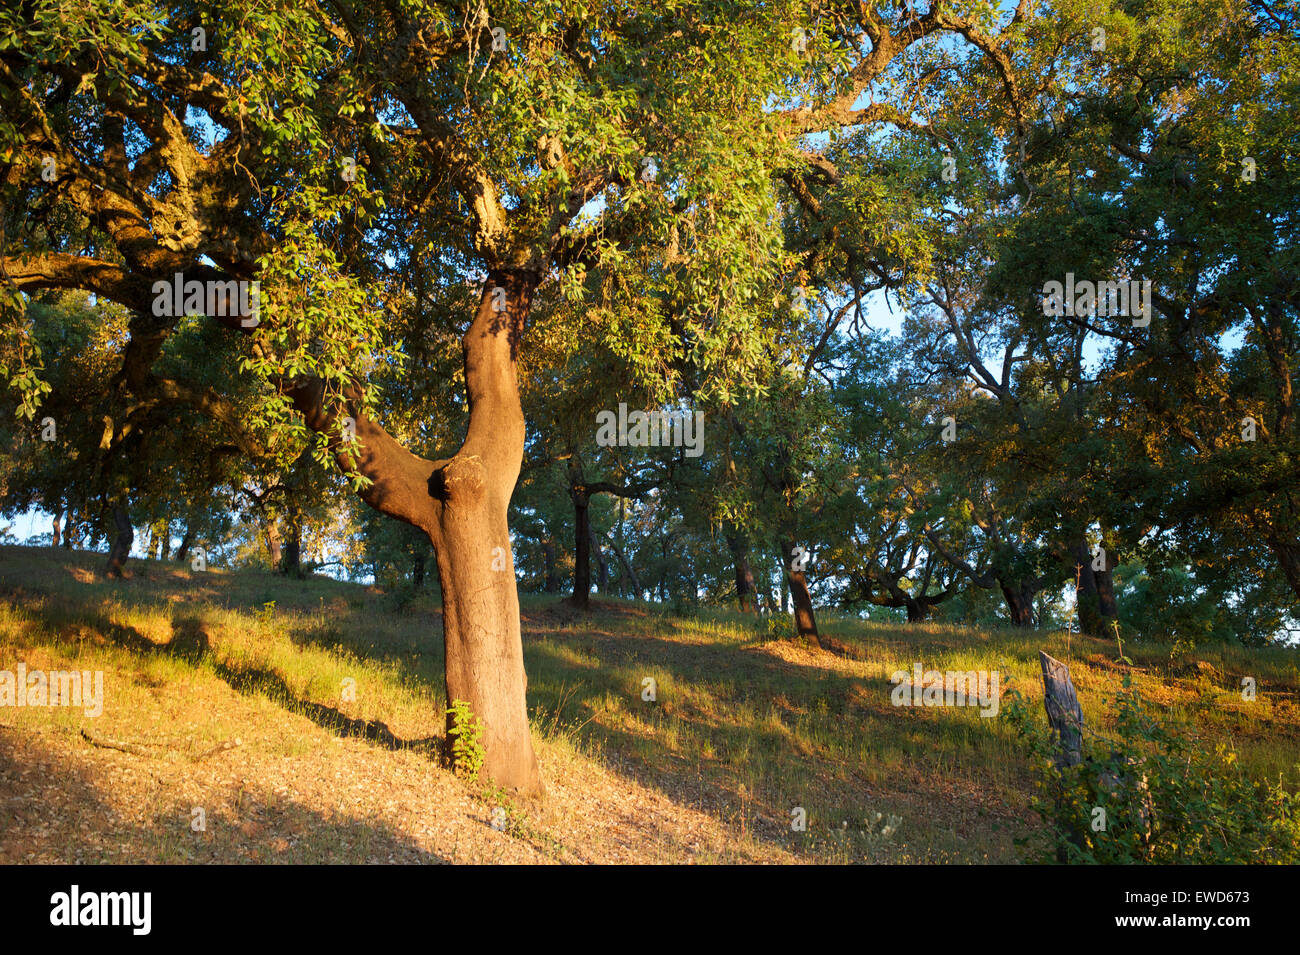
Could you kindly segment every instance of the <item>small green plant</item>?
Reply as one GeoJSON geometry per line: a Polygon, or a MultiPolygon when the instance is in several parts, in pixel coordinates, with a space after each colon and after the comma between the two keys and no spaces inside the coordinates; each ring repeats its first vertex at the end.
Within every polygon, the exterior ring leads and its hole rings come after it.
{"type": "Polygon", "coordinates": [[[1300,799],[1282,782],[1247,778],[1231,749],[1221,742],[1212,748],[1176,733],[1156,718],[1127,675],[1115,700],[1115,739],[1095,741],[1085,733],[1082,763],[1062,768],[1055,765],[1055,744],[1040,714],[1015,688],[1004,691],[1004,713],[1029,748],[1036,775],[1036,792],[1030,804],[1051,829],[1056,859],[1070,863],[1125,864],[1163,864],[1294,863],[1300,861],[1300,799]]]}
{"type": "Polygon", "coordinates": [[[451,747],[451,758],[454,771],[472,783],[476,781],[485,761],[485,749],[482,739],[482,725],[471,711],[469,703],[463,700],[455,700],[446,712],[452,719],[448,732],[454,738],[451,747]]]}
{"type": "Polygon", "coordinates": [[[260,610],[253,611],[254,618],[259,625],[263,627],[271,627],[276,605],[276,600],[271,600],[263,603],[260,610]]]}
{"type": "Polygon", "coordinates": [[[1121,662],[1132,667],[1133,663],[1131,659],[1124,655],[1123,651],[1119,625],[1117,621],[1112,621],[1112,625],[1116,636],[1118,653],[1117,662],[1121,662]]]}
{"type": "Polygon", "coordinates": [[[1176,637],[1170,649],[1169,653],[1171,664],[1178,665],[1186,658],[1190,658],[1196,649],[1196,643],[1193,639],[1181,637],[1176,637]]]}
{"type": "Polygon", "coordinates": [[[765,623],[765,632],[768,639],[775,640],[781,640],[792,639],[795,635],[795,631],[791,617],[786,613],[767,615],[765,623]]]}

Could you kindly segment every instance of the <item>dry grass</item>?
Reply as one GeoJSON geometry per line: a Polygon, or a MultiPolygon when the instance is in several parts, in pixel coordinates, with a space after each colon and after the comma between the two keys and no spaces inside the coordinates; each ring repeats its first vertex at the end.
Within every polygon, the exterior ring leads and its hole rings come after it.
{"type": "MultiPolygon", "coordinates": [[[[937,670],[997,670],[1030,697],[1039,693],[1037,650],[1067,659],[1064,635],[826,621],[843,653],[768,638],[752,620],[719,610],[684,620],[644,606],[608,603],[581,617],[549,601],[525,599],[524,624],[530,712],[549,792],[543,801],[521,804],[452,776],[436,759],[442,727],[440,619],[435,605],[325,580],[291,581],[260,573],[193,573],[177,565],[133,561],[138,576],[122,583],[99,579],[100,555],[0,547],[0,668],[104,670],[104,715],[59,708],[0,708],[0,862],[576,862],[1013,861],[1016,837],[1043,838],[1026,806],[1029,781],[1019,745],[1003,721],[960,708],[894,708],[889,675],[916,662],[937,670]],[[881,836],[875,813],[902,819],[892,836],[881,836]],[[807,810],[808,832],[791,832],[792,808],[807,810]],[[135,753],[93,745],[81,730],[101,742],[127,742],[135,753]],[[644,678],[656,680],[656,702],[641,699],[644,678]],[[195,806],[206,812],[206,832],[190,827],[195,806]],[[498,806],[507,810],[504,832],[489,824],[498,806]],[[355,681],[356,701],[343,700],[345,680],[355,681]]],[[[1277,775],[1300,762],[1297,653],[1225,649],[1173,661],[1165,648],[1126,645],[1136,682],[1175,719],[1235,746],[1250,771],[1277,775]],[[1258,680],[1258,700],[1241,700],[1241,676],[1258,680]]],[[[1075,637],[1067,657],[1090,724],[1104,726],[1104,700],[1118,689],[1124,670],[1112,644],[1075,637]]]]}

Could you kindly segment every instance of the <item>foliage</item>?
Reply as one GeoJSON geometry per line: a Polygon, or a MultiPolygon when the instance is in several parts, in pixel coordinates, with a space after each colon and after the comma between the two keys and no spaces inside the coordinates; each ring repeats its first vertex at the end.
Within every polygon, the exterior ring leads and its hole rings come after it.
{"type": "Polygon", "coordinates": [[[482,726],[477,718],[471,711],[469,703],[463,700],[453,700],[446,713],[453,719],[448,729],[449,734],[454,737],[451,748],[453,768],[471,782],[476,781],[484,763],[485,755],[482,726]]]}
{"type": "Polygon", "coordinates": [[[1164,723],[1127,675],[1114,701],[1114,740],[1100,740],[1085,731],[1083,761],[1074,767],[1057,768],[1055,742],[1032,713],[1028,700],[1015,690],[1004,693],[1004,712],[1028,746],[1036,771],[1036,792],[1031,804],[1053,833],[1057,858],[1070,863],[1103,864],[1227,864],[1294,863],[1300,860],[1300,798],[1282,781],[1248,777],[1227,742],[1217,741],[1212,748],[1164,723]]]}

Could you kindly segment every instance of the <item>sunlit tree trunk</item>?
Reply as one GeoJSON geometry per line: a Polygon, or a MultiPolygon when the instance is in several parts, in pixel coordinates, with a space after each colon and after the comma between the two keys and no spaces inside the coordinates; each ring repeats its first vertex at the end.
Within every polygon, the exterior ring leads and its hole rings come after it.
{"type": "Polygon", "coordinates": [[[276,520],[272,517],[266,521],[265,534],[270,565],[273,570],[279,570],[282,565],[282,548],[279,530],[276,520]]]}
{"type": "MultiPolygon", "coordinates": [[[[811,637],[821,643],[817,628],[813,606],[805,572],[794,561],[793,556],[785,559],[785,576],[788,582],[790,594],[793,604],[795,629],[800,636],[811,637]]],[[[782,545],[784,555],[792,555],[795,547],[792,539],[786,539],[782,545]]]]}
{"type": "MultiPolygon", "coordinates": [[[[508,508],[523,458],[525,423],[519,397],[516,365],[518,344],[539,277],[530,271],[497,271],[489,275],[475,320],[462,341],[470,415],[466,440],[452,459],[436,469],[429,482],[436,518],[431,537],[435,547],[443,600],[447,700],[463,700],[482,725],[486,755],[483,771],[499,785],[527,793],[541,792],[542,784],[528,722],[519,608],[508,523],[508,508]],[[505,309],[496,311],[493,288],[505,288],[505,309]],[[507,557],[501,569],[494,569],[494,559],[503,552],[507,557]]],[[[449,742],[454,717],[448,714],[449,742]]]]}

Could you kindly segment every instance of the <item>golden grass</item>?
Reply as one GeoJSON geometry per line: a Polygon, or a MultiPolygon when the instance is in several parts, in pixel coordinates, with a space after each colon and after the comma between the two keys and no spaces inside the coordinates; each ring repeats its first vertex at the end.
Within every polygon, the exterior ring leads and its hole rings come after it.
{"type": "Polygon", "coordinates": [[[100,579],[101,555],[0,547],[0,668],[105,670],[105,713],[97,720],[70,709],[0,709],[0,780],[17,787],[14,816],[0,833],[0,860],[222,861],[1015,861],[1015,839],[1044,837],[1027,805],[1030,783],[1020,745],[1004,721],[961,708],[894,708],[889,677],[897,669],[996,670],[1030,698],[1041,698],[1038,649],[1068,661],[1089,724],[1105,730],[1107,704],[1127,670],[1144,693],[1206,738],[1229,740],[1250,772],[1275,776],[1300,762],[1299,659],[1295,651],[1216,648],[1174,661],[1164,647],[1124,644],[1134,667],[1119,665],[1112,643],[1063,635],[823,618],[824,629],[843,644],[841,653],[767,636],[754,619],[718,609],[679,619],[650,606],[603,601],[592,614],[578,615],[550,599],[524,598],[524,642],[532,723],[550,793],[543,802],[515,806],[489,789],[467,786],[437,764],[444,710],[440,617],[429,597],[402,603],[373,589],[318,579],[298,582],[262,573],[191,572],[181,566],[133,560],[137,577],[121,583],[100,579]],[[102,739],[128,740],[156,755],[143,757],[92,746],[79,736],[83,727],[102,739]],[[196,835],[188,824],[196,799],[208,800],[209,832],[196,835]],[[503,834],[486,824],[495,805],[509,805],[511,825],[503,834]],[[1254,703],[1240,698],[1242,676],[1259,681],[1254,703]],[[41,783],[61,775],[71,782],[58,799],[41,783]],[[807,833],[790,831],[795,807],[807,811],[807,833]],[[214,745],[239,737],[240,746],[207,758],[214,745]],[[656,700],[641,699],[645,678],[656,681],[656,700]],[[895,832],[880,833],[890,816],[899,821],[895,832]]]}

